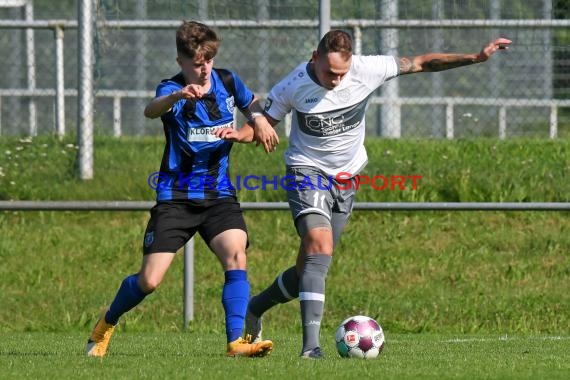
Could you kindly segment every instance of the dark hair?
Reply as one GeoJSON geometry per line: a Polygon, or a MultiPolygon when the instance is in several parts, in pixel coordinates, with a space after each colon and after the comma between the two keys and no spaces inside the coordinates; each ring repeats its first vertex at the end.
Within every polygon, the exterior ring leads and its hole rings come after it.
{"type": "Polygon", "coordinates": [[[331,30],[325,34],[318,44],[317,51],[319,55],[325,55],[332,52],[337,52],[341,53],[343,57],[348,58],[348,56],[352,55],[352,40],[349,34],[341,30],[331,30]]]}
{"type": "Polygon", "coordinates": [[[210,28],[206,25],[195,21],[184,21],[181,26],[177,29],[176,36],[176,45],[178,54],[192,59],[196,57],[206,60],[212,59],[217,53],[220,41],[215,31],[210,28]]]}

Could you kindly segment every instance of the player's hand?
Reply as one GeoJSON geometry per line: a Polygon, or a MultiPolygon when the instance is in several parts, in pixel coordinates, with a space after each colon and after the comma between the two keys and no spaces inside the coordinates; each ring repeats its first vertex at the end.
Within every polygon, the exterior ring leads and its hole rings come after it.
{"type": "Polygon", "coordinates": [[[504,38],[499,38],[485,46],[478,55],[478,59],[483,62],[489,59],[496,51],[501,50],[507,50],[512,42],[511,40],[504,38]]]}
{"type": "Polygon", "coordinates": [[[202,86],[194,84],[190,84],[181,89],[178,93],[179,93],[180,99],[192,99],[201,98],[205,93],[203,90],[202,86]]]}
{"type": "Polygon", "coordinates": [[[212,134],[221,139],[232,142],[245,143],[249,143],[253,141],[253,136],[254,134],[252,126],[246,123],[240,129],[228,128],[218,128],[213,130],[212,134]]]}
{"type": "Polygon", "coordinates": [[[254,123],[255,123],[254,132],[254,138],[256,142],[256,146],[263,145],[264,149],[268,154],[276,150],[276,147],[279,143],[279,138],[275,130],[267,120],[265,117],[256,117],[254,123]]]}
{"type": "Polygon", "coordinates": [[[237,130],[233,128],[218,128],[212,131],[212,133],[217,137],[224,140],[232,142],[240,142],[242,141],[242,137],[238,130],[237,130]]]}

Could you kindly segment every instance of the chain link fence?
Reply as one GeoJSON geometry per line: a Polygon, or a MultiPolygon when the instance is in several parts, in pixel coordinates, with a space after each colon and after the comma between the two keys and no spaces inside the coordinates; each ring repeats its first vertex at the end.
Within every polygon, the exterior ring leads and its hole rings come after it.
{"type": "MultiPolygon", "coordinates": [[[[394,79],[376,92],[367,111],[368,136],[428,138],[508,137],[567,138],[570,134],[570,0],[384,0],[380,1],[338,0],[331,3],[331,27],[345,29],[353,35],[357,52],[364,54],[384,54],[411,56],[433,51],[476,53],[483,45],[497,37],[504,36],[514,40],[511,50],[496,55],[486,63],[439,73],[413,75],[394,79]]],[[[236,71],[255,92],[263,97],[272,85],[299,63],[308,60],[319,39],[319,3],[300,0],[198,0],[93,0],[94,29],[93,50],[93,133],[108,135],[155,135],[163,133],[160,121],[144,119],[143,110],[160,80],[177,74],[175,31],[181,20],[201,20],[215,27],[222,37],[222,44],[214,65],[236,71]]],[[[0,0],[0,64],[5,75],[0,76],[0,135],[23,135],[75,133],[81,113],[78,109],[79,69],[83,64],[78,53],[78,0],[0,0]]]]}

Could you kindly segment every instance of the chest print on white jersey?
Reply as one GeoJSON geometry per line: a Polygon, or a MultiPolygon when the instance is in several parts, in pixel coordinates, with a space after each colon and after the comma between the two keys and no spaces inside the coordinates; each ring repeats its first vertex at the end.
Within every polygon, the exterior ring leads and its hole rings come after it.
{"type": "Polygon", "coordinates": [[[364,100],[351,106],[340,109],[327,112],[311,113],[305,113],[297,110],[296,114],[297,118],[297,124],[302,132],[309,135],[320,137],[335,136],[352,130],[358,127],[362,122],[365,116],[365,112],[367,99],[364,100]]]}
{"type": "Polygon", "coordinates": [[[350,97],[350,91],[349,87],[338,91],[335,91],[335,94],[339,101],[344,102],[345,102],[349,101],[350,97]]]}

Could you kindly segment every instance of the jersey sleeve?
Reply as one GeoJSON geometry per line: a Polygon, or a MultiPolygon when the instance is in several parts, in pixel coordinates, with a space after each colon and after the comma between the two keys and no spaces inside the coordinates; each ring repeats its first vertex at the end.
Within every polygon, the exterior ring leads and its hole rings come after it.
{"type": "MultiPolygon", "coordinates": [[[[183,88],[178,84],[174,82],[167,80],[169,81],[163,81],[157,85],[155,97],[160,97],[169,95],[183,88]]],[[[173,105],[172,110],[177,110],[185,103],[182,101],[178,101],[173,105]]]]}
{"type": "Polygon", "coordinates": [[[362,80],[365,83],[373,90],[377,88],[386,81],[395,77],[399,74],[399,67],[394,56],[376,55],[373,56],[353,56],[353,61],[356,73],[362,80]]]}
{"type": "Polygon", "coordinates": [[[280,82],[275,85],[270,91],[266,100],[264,108],[264,112],[277,121],[281,121],[292,109],[290,98],[291,100],[291,86],[286,85],[288,84],[290,75],[288,75],[280,82]]]}
{"type": "Polygon", "coordinates": [[[238,76],[232,72],[232,75],[234,79],[235,89],[236,93],[235,94],[235,99],[234,99],[236,106],[240,109],[244,109],[248,108],[252,101],[254,97],[254,93],[248,88],[238,76]]]}
{"type": "Polygon", "coordinates": [[[160,97],[162,96],[169,95],[174,92],[178,90],[180,86],[175,86],[173,82],[168,81],[164,81],[160,83],[159,84],[156,89],[156,97],[160,97]]]}

